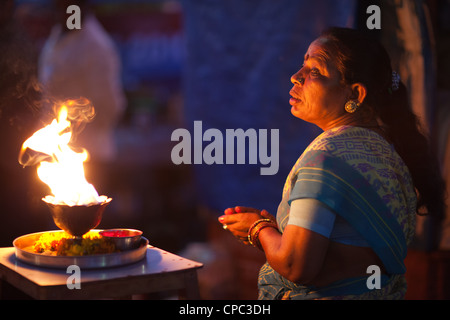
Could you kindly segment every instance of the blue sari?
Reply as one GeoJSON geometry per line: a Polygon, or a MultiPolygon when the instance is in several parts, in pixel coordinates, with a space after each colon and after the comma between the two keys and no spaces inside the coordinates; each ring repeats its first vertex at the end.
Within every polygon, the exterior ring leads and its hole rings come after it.
{"type": "Polygon", "coordinates": [[[289,217],[289,205],[292,200],[303,198],[313,198],[320,201],[350,223],[365,239],[382,262],[386,272],[380,279],[382,289],[371,289],[366,283],[370,275],[341,280],[321,288],[298,285],[282,277],[267,263],[261,268],[258,281],[259,299],[394,299],[403,298],[406,288],[404,260],[407,252],[407,247],[413,236],[415,227],[416,195],[409,172],[405,165],[392,146],[376,133],[366,129],[347,126],[342,126],[325,132],[315,139],[298,160],[289,174],[283,192],[283,196],[277,212],[277,220],[280,232],[283,232],[289,217]]]}

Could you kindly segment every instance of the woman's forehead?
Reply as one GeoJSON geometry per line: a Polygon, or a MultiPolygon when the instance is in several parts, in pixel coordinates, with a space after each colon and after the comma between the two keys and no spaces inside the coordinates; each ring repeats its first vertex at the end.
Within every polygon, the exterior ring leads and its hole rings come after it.
{"type": "Polygon", "coordinates": [[[329,75],[334,75],[340,79],[342,78],[342,74],[339,71],[336,62],[336,57],[333,53],[332,46],[330,46],[330,40],[322,37],[317,39],[311,43],[309,47],[307,52],[304,57],[304,63],[308,60],[316,61],[323,67],[325,72],[329,75]]]}
{"type": "Polygon", "coordinates": [[[306,61],[311,58],[316,59],[325,64],[329,63],[331,59],[329,50],[326,45],[326,44],[328,40],[325,38],[319,38],[317,39],[311,43],[304,57],[305,62],[306,61]]]}

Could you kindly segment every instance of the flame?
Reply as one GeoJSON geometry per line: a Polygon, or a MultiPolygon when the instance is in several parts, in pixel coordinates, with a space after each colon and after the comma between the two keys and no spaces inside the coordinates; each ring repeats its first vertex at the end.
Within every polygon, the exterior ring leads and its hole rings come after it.
{"type": "MultiPolygon", "coordinates": [[[[73,132],[72,121],[69,120],[69,107],[76,105],[79,109],[80,103],[75,103],[74,100],[70,100],[60,106],[57,118],[53,120],[50,124],[37,131],[23,143],[19,157],[19,161],[23,166],[37,164],[37,173],[40,180],[47,184],[51,191],[52,195],[48,195],[41,200],[52,204],[73,206],[78,205],[93,205],[112,200],[105,196],[99,196],[94,186],[86,181],[84,170],[84,163],[88,158],[88,154],[86,150],[79,152],[70,147],[70,143],[73,137],[73,132]],[[28,153],[28,159],[23,161],[28,149],[38,152],[31,157],[28,153]]],[[[88,107],[93,108],[90,104],[88,107]]],[[[93,114],[93,110],[89,111],[93,114]]]]}

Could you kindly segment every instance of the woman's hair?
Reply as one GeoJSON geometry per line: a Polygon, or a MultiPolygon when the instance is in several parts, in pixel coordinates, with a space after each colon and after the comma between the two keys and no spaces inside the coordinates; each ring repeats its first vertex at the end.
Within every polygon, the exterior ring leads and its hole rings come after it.
{"type": "Polygon", "coordinates": [[[392,69],[389,55],[381,44],[375,39],[369,37],[358,30],[334,27],[324,31],[319,38],[326,38],[325,45],[331,52],[335,63],[342,77],[343,84],[363,83],[367,89],[367,94],[360,111],[368,111],[382,121],[382,126],[388,137],[407,166],[411,174],[418,197],[417,209],[425,208],[426,212],[441,218],[445,207],[444,202],[445,184],[441,175],[437,158],[431,149],[428,139],[422,130],[418,119],[410,107],[408,93],[404,84],[400,82],[396,91],[392,89],[392,69]]]}

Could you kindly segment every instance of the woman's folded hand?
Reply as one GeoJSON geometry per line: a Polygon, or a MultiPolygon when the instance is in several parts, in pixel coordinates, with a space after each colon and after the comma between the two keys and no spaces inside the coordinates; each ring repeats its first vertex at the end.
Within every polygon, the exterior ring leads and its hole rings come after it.
{"type": "Polygon", "coordinates": [[[237,207],[228,208],[223,212],[226,213],[218,218],[219,222],[223,225],[223,228],[229,230],[233,235],[244,243],[248,244],[248,231],[252,224],[256,221],[262,219],[273,219],[275,222],[275,217],[265,210],[261,210],[253,208],[241,206],[235,206],[237,207]]]}

